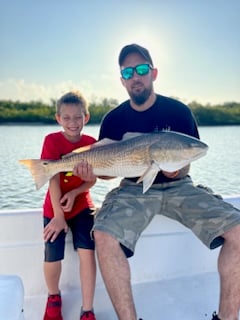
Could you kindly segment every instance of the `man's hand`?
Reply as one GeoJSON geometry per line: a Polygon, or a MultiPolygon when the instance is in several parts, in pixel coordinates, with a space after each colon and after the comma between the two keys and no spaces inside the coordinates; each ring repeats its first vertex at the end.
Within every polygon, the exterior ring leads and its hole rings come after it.
{"type": "Polygon", "coordinates": [[[173,179],[177,178],[178,179],[182,178],[188,175],[190,168],[190,164],[186,166],[179,170],[173,172],[169,172],[163,171],[161,172],[167,177],[173,179]]]}
{"type": "Polygon", "coordinates": [[[172,179],[177,177],[179,175],[180,171],[179,170],[172,172],[162,171],[163,175],[167,177],[168,178],[172,178],[172,179]]]}
{"type": "Polygon", "coordinates": [[[79,177],[84,181],[91,182],[89,181],[94,181],[96,180],[96,176],[94,175],[92,166],[85,161],[83,159],[81,162],[74,167],[73,172],[74,175],[79,177]]]}

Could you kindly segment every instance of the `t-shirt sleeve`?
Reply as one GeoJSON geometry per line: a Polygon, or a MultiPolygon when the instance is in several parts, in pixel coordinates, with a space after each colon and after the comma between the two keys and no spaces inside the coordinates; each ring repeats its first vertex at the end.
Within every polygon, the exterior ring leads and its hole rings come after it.
{"type": "Polygon", "coordinates": [[[191,135],[199,139],[200,139],[199,133],[198,129],[197,122],[192,112],[191,111],[192,122],[191,131],[193,131],[189,134],[191,135]]]}
{"type": "Polygon", "coordinates": [[[99,134],[99,138],[97,139],[101,140],[108,136],[107,130],[109,126],[108,121],[109,116],[108,115],[104,117],[101,123],[99,134]]]}
{"type": "MultiPolygon", "coordinates": [[[[106,115],[103,119],[101,123],[99,134],[99,140],[101,140],[105,138],[108,138],[114,140],[121,140],[121,130],[119,130],[119,121],[121,122],[121,120],[118,121],[118,117],[116,111],[117,110],[112,111],[107,114],[106,115]]],[[[121,115],[120,119],[122,117],[121,115]]]]}
{"type": "Polygon", "coordinates": [[[54,143],[54,141],[53,136],[49,135],[44,138],[43,147],[42,145],[41,159],[50,160],[58,160],[60,157],[59,150],[60,149],[56,147],[56,143],[54,143]]]}

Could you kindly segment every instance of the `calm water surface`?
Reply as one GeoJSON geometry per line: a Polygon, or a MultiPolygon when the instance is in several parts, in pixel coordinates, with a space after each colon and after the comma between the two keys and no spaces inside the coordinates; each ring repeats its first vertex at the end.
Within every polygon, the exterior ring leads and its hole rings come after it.
{"type": "MultiPolygon", "coordinates": [[[[16,125],[0,125],[0,149],[1,155],[0,170],[1,174],[0,185],[0,209],[38,208],[42,206],[43,200],[47,185],[37,191],[35,187],[29,171],[24,167],[18,163],[18,159],[35,158],[39,158],[40,153],[44,136],[49,133],[60,130],[60,126],[48,125],[31,125],[22,126],[16,125]]],[[[191,175],[195,183],[200,183],[208,186],[221,195],[240,194],[240,126],[222,126],[220,127],[199,127],[201,140],[209,145],[209,150],[206,156],[192,163],[191,170],[191,175]]],[[[115,186],[117,185],[120,178],[109,181],[101,181],[100,179],[92,189],[92,194],[96,205],[100,206],[106,193],[115,186]]],[[[99,127],[87,125],[84,131],[96,138],[98,137],[99,127]]]]}

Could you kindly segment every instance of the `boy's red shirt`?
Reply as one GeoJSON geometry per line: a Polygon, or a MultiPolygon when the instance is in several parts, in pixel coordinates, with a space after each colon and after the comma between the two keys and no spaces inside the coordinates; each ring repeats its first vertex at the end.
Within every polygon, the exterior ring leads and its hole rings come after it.
{"type": "MultiPolygon", "coordinates": [[[[45,137],[42,149],[41,159],[50,160],[57,160],[62,158],[62,156],[73,151],[75,149],[95,143],[96,139],[88,135],[82,134],[80,141],[75,143],[71,142],[64,137],[63,132],[57,132],[49,134],[45,137]]],[[[74,205],[71,212],[65,212],[65,220],[69,219],[77,215],[83,210],[87,208],[93,208],[94,206],[89,190],[85,192],[80,194],[76,197],[74,205]]],[[[72,172],[65,172],[60,174],[60,187],[63,195],[69,191],[80,186],[84,182],[78,177],[72,175],[72,172]]],[[[43,214],[45,217],[52,218],[54,215],[49,190],[48,190],[46,194],[43,206],[43,214]]]]}

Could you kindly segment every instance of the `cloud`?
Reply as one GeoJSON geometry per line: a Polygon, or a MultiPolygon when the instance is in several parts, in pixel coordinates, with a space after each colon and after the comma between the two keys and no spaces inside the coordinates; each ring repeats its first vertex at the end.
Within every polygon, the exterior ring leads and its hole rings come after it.
{"type": "Polygon", "coordinates": [[[67,91],[72,90],[84,90],[79,84],[75,84],[71,81],[62,82],[52,85],[45,85],[37,83],[28,82],[23,79],[8,79],[8,80],[0,82],[0,99],[27,101],[40,100],[44,102],[47,102],[58,97],[67,91]]]}
{"type": "MultiPolygon", "coordinates": [[[[28,102],[31,101],[40,101],[48,103],[52,99],[57,99],[68,91],[73,90],[78,90],[82,92],[88,101],[105,98],[112,98],[121,100],[124,97],[121,97],[121,92],[119,95],[119,88],[120,84],[116,80],[114,81],[105,75],[102,75],[97,79],[93,81],[97,83],[95,86],[92,81],[87,81],[75,82],[71,80],[63,81],[58,83],[52,84],[44,84],[36,82],[29,82],[24,79],[20,79],[10,78],[9,79],[0,81],[0,100],[7,100],[28,102]],[[118,96],[115,95],[114,92],[118,92],[118,96]]],[[[123,95],[125,92],[123,89],[122,91],[123,95]]]]}

